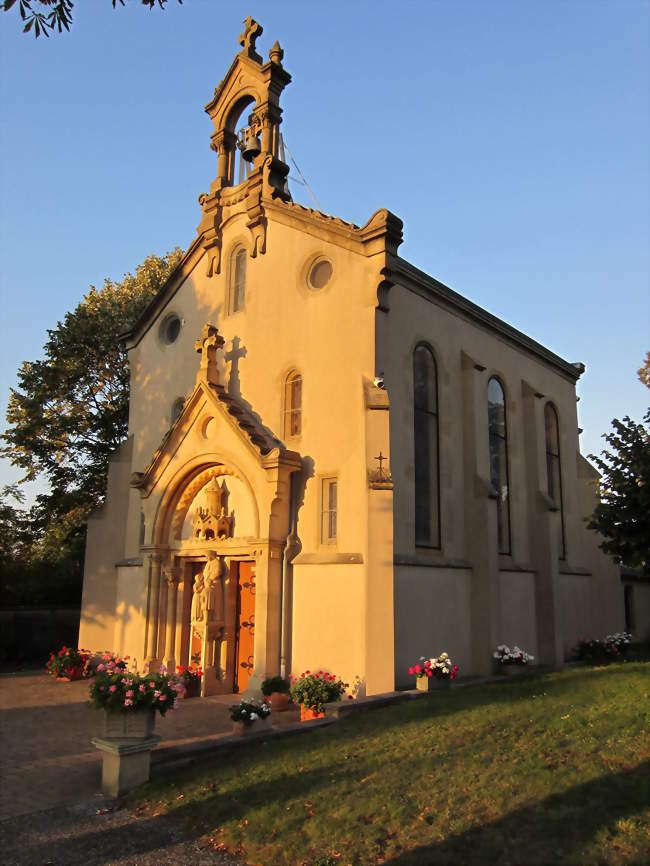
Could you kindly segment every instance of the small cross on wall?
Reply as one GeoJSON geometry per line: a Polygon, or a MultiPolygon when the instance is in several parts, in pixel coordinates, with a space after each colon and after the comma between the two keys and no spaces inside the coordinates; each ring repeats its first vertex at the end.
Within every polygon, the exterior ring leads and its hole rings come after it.
{"type": "Polygon", "coordinates": [[[384,477],[383,462],[389,459],[382,454],[381,449],[378,456],[374,458],[379,462],[378,478],[381,479],[384,477]]]}

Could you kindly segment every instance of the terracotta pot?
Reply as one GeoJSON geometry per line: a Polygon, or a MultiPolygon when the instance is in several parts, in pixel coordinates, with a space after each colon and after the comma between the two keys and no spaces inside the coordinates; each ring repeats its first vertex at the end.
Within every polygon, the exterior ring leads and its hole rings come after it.
{"type": "Polygon", "coordinates": [[[429,692],[435,690],[449,688],[451,684],[451,680],[449,678],[441,679],[433,676],[431,677],[424,676],[416,678],[416,688],[420,691],[429,692]]]}
{"type": "Polygon", "coordinates": [[[325,711],[317,712],[311,708],[305,707],[305,705],[301,703],[300,708],[300,718],[301,722],[306,721],[317,719],[325,717],[325,711]]]}
{"type": "Polygon", "coordinates": [[[76,681],[82,679],[83,675],[83,667],[72,668],[72,672],[70,676],[56,676],[56,681],[63,682],[67,682],[76,681]]]}
{"type": "Polygon", "coordinates": [[[288,710],[289,700],[289,694],[278,692],[274,692],[264,698],[273,712],[282,712],[288,710]]]}
{"type": "Polygon", "coordinates": [[[149,739],[153,734],[155,723],[155,713],[154,709],[148,709],[117,711],[105,711],[103,737],[107,739],[149,739]]]}

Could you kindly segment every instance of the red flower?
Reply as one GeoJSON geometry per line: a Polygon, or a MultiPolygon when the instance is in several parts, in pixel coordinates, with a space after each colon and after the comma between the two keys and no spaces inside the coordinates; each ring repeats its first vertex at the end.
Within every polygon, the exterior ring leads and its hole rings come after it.
{"type": "Polygon", "coordinates": [[[422,674],[422,668],[420,664],[416,664],[414,667],[415,672],[419,675],[421,672],[422,674]]]}
{"type": "Polygon", "coordinates": [[[415,671],[413,666],[410,666],[408,670],[409,675],[414,675],[415,671]]]}

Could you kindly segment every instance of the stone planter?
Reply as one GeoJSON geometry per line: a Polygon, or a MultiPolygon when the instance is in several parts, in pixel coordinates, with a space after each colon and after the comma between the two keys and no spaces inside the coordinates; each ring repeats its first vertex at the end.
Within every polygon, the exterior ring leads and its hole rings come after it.
{"type": "Polygon", "coordinates": [[[153,735],[155,720],[155,710],[150,709],[130,712],[105,712],[103,730],[103,735],[92,740],[93,745],[102,753],[102,792],[108,796],[117,797],[148,781],[150,774],[150,765],[151,751],[162,738],[153,735]]]}
{"type": "Polygon", "coordinates": [[[187,684],[186,689],[182,697],[186,699],[200,697],[201,691],[201,679],[193,679],[187,684]]]}
{"type": "Polygon", "coordinates": [[[449,678],[441,679],[433,676],[431,677],[424,676],[416,678],[416,687],[418,691],[430,692],[436,690],[449,688],[451,684],[451,680],[449,678]]]}
{"type": "Polygon", "coordinates": [[[278,692],[274,692],[264,698],[273,712],[282,712],[287,710],[289,705],[289,694],[278,692]]]}
{"type": "Polygon", "coordinates": [[[325,711],[317,712],[311,708],[305,707],[305,704],[300,704],[300,718],[301,722],[308,721],[316,719],[325,718],[325,711]]]}

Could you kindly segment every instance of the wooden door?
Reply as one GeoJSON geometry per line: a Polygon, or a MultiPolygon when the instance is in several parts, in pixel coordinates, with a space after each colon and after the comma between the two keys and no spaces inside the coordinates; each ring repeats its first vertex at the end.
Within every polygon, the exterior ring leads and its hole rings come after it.
{"type": "Polygon", "coordinates": [[[237,597],[236,640],[235,665],[235,691],[241,693],[247,689],[249,680],[253,670],[254,662],[255,604],[255,579],[253,562],[239,562],[238,567],[237,597]]]}

